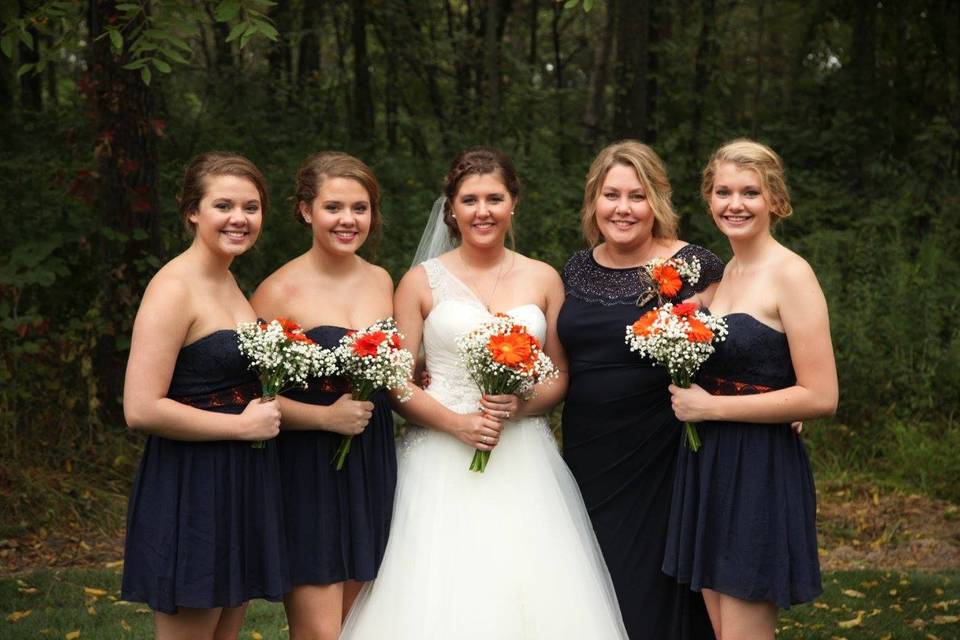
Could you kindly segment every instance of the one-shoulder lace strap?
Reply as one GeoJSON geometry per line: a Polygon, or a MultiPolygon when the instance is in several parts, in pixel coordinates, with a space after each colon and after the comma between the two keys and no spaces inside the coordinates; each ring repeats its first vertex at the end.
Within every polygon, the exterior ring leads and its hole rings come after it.
{"type": "Polygon", "coordinates": [[[449,271],[436,257],[421,263],[427,275],[429,285],[432,290],[434,306],[446,300],[457,300],[473,302],[478,302],[476,295],[463,283],[449,272],[449,271]]]}

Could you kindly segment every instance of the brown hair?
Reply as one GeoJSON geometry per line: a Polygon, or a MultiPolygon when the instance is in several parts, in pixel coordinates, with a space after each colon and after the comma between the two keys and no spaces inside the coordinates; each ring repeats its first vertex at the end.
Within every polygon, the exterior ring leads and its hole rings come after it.
{"type": "Polygon", "coordinates": [[[381,203],[381,193],[379,183],[370,167],[355,157],[342,152],[328,151],[309,156],[301,165],[296,176],[294,217],[302,224],[309,226],[302,214],[300,208],[301,203],[311,206],[316,198],[325,178],[336,177],[355,180],[366,190],[370,200],[371,214],[369,234],[378,239],[382,224],[381,203]]]}
{"type": "Polygon", "coordinates": [[[638,141],[629,139],[613,143],[599,152],[588,170],[581,213],[581,228],[584,237],[591,247],[598,245],[601,235],[596,220],[596,203],[606,176],[610,169],[617,164],[631,167],[635,170],[654,215],[652,234],[655,239],[675,239],[677,235],[678,217],[671,206],[672,188],[663,162],[652,148],[638,141]]]}
{"type": "Polygon", "coordinates": [[[213,151],[195,156],[186,167],[180,193],[177,199],[179,213],[187,229],[194,232],[196,224],[189,220],[189,216],[198,211],[200,203],[206,192],[206,177],[228,175],[247,179],[255,185],[260,197],[261,211],[265,214],[269,207],[269,199],[265,178],[258,168],[247,158],[235,153],[213,151]]]}
{"type": "Polygon", "coordinates": [[[470,176],[494,173],[499,175],[512,198],[516,201],[519,197],[521,186],[513,164],[507,155],[498,149],[490,147],[476,147],[463,151],[453,162],[444,180],[443,191],[447,199],[444,205],[443,219],[453,237],[460,239],[460,233],[453,215],[452,203],[463,181],[470,176]]]}
{"type": "Polygon", "coordinates": [[[709,212],[710,195],[713,189],[717,169],[721,164],[730,162],[740,169],[754,169],[760,178],[762,192],[770,204],[771,223],[788,217],[793,211],[786,181],[784,164],[779,155],[766,145],[748,139],[742,138],[728,142],[716,150],[704,169],[701,187],[701,196],[707,204],[709,212]]]}

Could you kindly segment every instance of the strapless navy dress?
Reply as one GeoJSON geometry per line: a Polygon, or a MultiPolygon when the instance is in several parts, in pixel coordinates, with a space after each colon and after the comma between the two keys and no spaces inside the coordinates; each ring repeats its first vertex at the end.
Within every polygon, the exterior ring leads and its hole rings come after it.
{"type": "MultiPolygon", "coordinates": [[[[247,441],[181,441],[150,435],[133,486],[128,506],[122,591],[123,600],[144,602],[157,611],[174,615],[180,606],[195,608],[235,607],[255,597],[279,601],[290,588],[284,535],[276,440],[267,441],[264,448],[256,449],[247,441]]],[[[222,329],[180,349],[167,397],[204,410],[232,414],[241,413],[250,400],[260,396],[259,381],[238,349],[236,332],[222,329]]]]}
{"type": "MultiPolygon", "coordinates": [[[[393,416],[388,394],[380,390],[371,399],[375,406],[371,420],[362,434],[354,437],[344,467],[338,472],[330,462],[340,443],[341,434],[322,430],[282,431],[278,440],[290,574],[293,585],[330,584],[346,580],[369,581],[376,577],[386,546],[392,513],[397,470],[393,416]]],[[[294,389],[283,394],[291,399],[317,405],[330,405],[350,389],[342,379],[325,378],[311,381],[308,389],[294,389]]],[[[341,327],[319,326],[305,332],[310,338],[325,347],[334,347],[347,330],[341,327]]]]}
{"type": "MultiPolygon", "coordinates": [[[[703,422],[696,424],[703,443],[699,453],[680,448],[663,570],[694,590],[709,589],[746,600],[772,602],[782,609],[815,599],[822,591],[816,535],[816,496],[810,461],[800,437],[786,424],[703,422]]],[[[702,368],[696,382],[714,395],[743,395],[767,392],[792,386],[796,381],[786,336],[748,315],[737,313],[726,316],[730,333],[702,368]]]]}

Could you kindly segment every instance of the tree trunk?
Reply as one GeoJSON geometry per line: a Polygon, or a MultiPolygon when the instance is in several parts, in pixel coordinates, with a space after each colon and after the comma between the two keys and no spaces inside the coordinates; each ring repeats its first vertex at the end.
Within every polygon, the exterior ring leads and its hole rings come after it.
{"type": "Polygon", "coordinates": [[[757,138],[758,134],[760,117],[759,111],[762,100],[763,66],[764,53],[763,49],[763,45],[765,22],[765,0],[758,0],[757,18],[758,24],[756,31],[756,38],[755,57],[756,63],[752,111],[751,134],[753,138],[757,138]]]}
{"type": "Polygon", "coordinates": [[[303,4],[302,25],[302,32],[299,44],[297,72],[298,84],[310,80],[320,70],[322,61],[321,52],[321,37],[323,22],[323,16],[320,3],[306,0],[303,4]]]}
{"type": "Polygon", "coordinates": [[[716,12],[715,0],[701,0],[701,25],[696,53],[694,82],[692,95],[693,101],[693,108],[691,116],[691,137],[689,141],[689,152],[688,156],[694,165],[700,165],[700,141],[702,137],[703,118],[706,96],[708,90],[711,65],[713,58],[713,33],[715,28],[716,12]]]}
{"type": "Polygon", "coordinates": [[[353,61],[354,72],[353,85],[353,109],[351,121],[351,132],[355,141],[364,141],[371,146],[374,141],[374,111],[369,70],[366,29],[367,21],[365,0],[351,0],[351,31],[354,56],[353,61]]]}
{"type": "Polygon", "coordinates": [[[649,14],[650,8],[647,0],[615,0],[617,29],[616,38],[616,92],[614,122],[614,138],[641,138],[646,134],[647,124],[647,90],[649,23],[649,14]]]}
{"type": "MultiPolygon", "coordinates": [[[[21,75],[19,82],[20,88],[20,100],[21,108],[26,111],[41,111],[43,107],[42,75],[34,71],[21,75]]],[[[31,26],[26,29],[33,40],[33,47],[27,47],[22,41],[18,41],[19,55],[19,62],[21,66],[25,64],[36,64],[40,59],[39,54],[40,40],[36,29],[31,26]]],[[[25,15],[29,9],[25,4],[24,0],[19,0],[20,15],[25,15]]]]}
{"type": "Polygon", "coordinates": [[[593,65],[589,81],[588,98],[583,119],[584,126],[585,142],[592,148],[596,146],[598,141],[605,136],[606,106],[605,94],[609,79],[611,43],[614,37],[615,23],[615,8],[608,5],[604,28],[599,37],[600,42],[595,46],[593,65]]]}
{"type": "Polygon", "coordinates": [[[484,101],[486,105],[486,119],[485,135],[487,143],[493,143],[497,138],[499,130],[501,92],[500,51],[500,42],[497,33],[498,29],[500,4],[499,0],[486,0],[486,9],[484,17],[484,101]]]}
{"type": "Polygon", "coordinates": [[[103,333],[97,347],[98,374],[101,414],[108,425],[122,422],[122,408],[118,400],[121,396],[126,354],[117,343],[116,336],[128,336],[141,289],[147,276],[144,256],[161,254],[161,242],[157,188],[158,162],[152,95],[149,87],[143,83],[138,72],[121,68],[129,61],[127,52],[117,57],[111,49],[109,37],[98,38],[104,31],[104,26],[118,21],[120,13],[113,0],[92,0],[89,6],[89,29],[91,44],[91,75],[98,79],[89,93],[94,121],[95,143],[94,155],[97,159],[100,179],[96,206],[101,215],[104,228],[112,230],[117,237],[103,239],[100,251],[106,269],[100,306],[103,333]]]}

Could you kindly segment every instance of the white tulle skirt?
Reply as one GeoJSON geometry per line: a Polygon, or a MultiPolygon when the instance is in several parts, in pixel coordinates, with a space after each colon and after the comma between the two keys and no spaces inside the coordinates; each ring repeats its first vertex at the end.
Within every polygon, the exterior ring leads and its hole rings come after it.
{"type": "Polygon", "coordinates": [[[508,640],[531,639],[556,640],[601,640],[626,638],[616,596],[575,481],[558,452],[544,418],[528,418],[508,423],[484,473],[468,472],[473,449],[447,434],[416,427],[400,445],[398,482],[390,537],[377,579],[362,590],[344,626],[341,639],[382,640],[508,640]]]}

